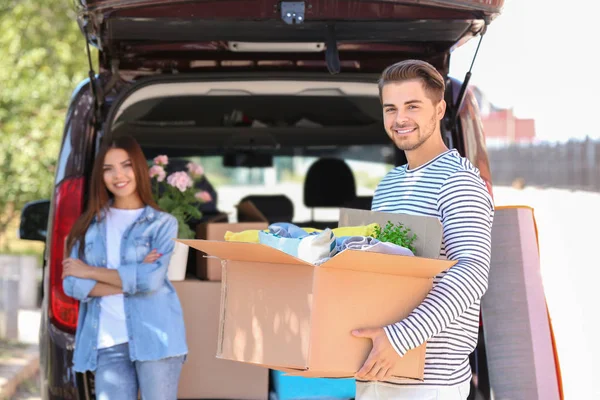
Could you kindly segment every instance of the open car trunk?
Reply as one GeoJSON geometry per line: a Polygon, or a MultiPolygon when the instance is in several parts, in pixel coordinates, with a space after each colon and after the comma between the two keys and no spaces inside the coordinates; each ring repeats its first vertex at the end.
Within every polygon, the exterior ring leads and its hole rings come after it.
{"type": "Polygon", "coordinates": [[[317,0],[305,1],[245,0],[179,1],[174,3],[163,0],[90,0],[80,7],[79,22],[90,42],[101,49],[101,68],[108,70],[116,65],[122,70],[141,72],[215,70],[233,69],[238,70],[275,69],[328,71],[332,73],[343,71],[377,72],[398,59],[413,57],[429,61],[442,71],[447,71],[450,51],[484,30],[486,25],[498,15],[504,0],[479,1],[473,0],[357,0],[339,1],[317,0]]]}

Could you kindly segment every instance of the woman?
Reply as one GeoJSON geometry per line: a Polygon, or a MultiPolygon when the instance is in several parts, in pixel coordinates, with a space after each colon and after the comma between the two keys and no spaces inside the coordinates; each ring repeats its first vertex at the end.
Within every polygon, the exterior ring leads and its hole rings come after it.
{"type": "Polygon", "coordinates": [[[138,143],[131,136],[116,139],[100,151],[93,168],[87,209],[75,223],[67,240],[67,253],[71,256],[63,261],[63,287],[66,294],[81,301],[80,305],[74,355],[74,370],[80,372],[95,371],[95,389],[97,400],[136,399],[140,389],[142,399],[176,400],[179,376],[187,351],[182,311],[178,297],[167,277],[167,270],[178,229],[177,219],[160,210],[152,197],[146,159],[138,143]]]}

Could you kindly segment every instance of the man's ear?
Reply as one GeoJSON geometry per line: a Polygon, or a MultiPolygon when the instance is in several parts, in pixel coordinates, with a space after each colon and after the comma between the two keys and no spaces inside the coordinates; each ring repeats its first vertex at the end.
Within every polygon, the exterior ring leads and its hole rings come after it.
{"type": "Polygon", "coordinates": [[[441,121],[444,117],[446,110],[446,104],[445,100],[442,99],[436,106],[437,119],[441,121]]]}

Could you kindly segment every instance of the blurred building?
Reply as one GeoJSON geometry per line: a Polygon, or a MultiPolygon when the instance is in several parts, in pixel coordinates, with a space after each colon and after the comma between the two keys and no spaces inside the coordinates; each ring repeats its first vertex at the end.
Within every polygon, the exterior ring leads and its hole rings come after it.
{"type": "Polygon", "coordinates": [[[476,87],[471,87],[477,99],[481,114],[487,146],[492,147],[503,146],[517,143],[522,144],[535,142],[535,124],[533,119],[521,119],[514,116],[512,109],[502,109],[494,106],[480,89],[476,87]]]}

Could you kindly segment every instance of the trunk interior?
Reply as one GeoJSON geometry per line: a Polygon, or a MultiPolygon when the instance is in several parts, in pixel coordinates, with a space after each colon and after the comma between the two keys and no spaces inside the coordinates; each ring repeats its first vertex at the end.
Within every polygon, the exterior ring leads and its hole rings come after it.
{"type": "MultiPolygon", "coordinates": [[[[255,75],[250,78],[209,79],[181,78],[148,78],[139,82],[114,101],[107,120],[107,136],[131,135],[137,138],[150,162],[156,155],[167,154],[171,160],[166,173],[184,170],[188,161],[195,161],[204,166],[207,183],[216,194],[216,202],[203,208],[206,220],[216,213],[227,213],[229,222],[238,222],[235,205],[248,196],[259,195],[276,195],[289,198],[294,207],[289,222],[335,227],[338,209],[359,197],[371,197],[379,180],[392,168],[407,162],[403,152],[397,150],[386,134],[382,121],[382,112],[375,78],[366,76],[350,80],[305,76],[292,76],[262,79],[255,75]],[[345,169],[350,177],[338,190],[349,193],[344,204],[334,204],[328,199],[313,199],[306,204],[306,191],[313,187],[322,191],[328,171],[324,170],[325,177],[319,174],[308,174],[311,180],[305,179],[310,168],[318,159],[337,159],[335,168],[345,169]]],[[[458,142],[455,134],[441,129],[449,146],[458,142]]],[[[270,206],[262,211],[268,219],[270,213],[281,215],[270,206]]]]}

